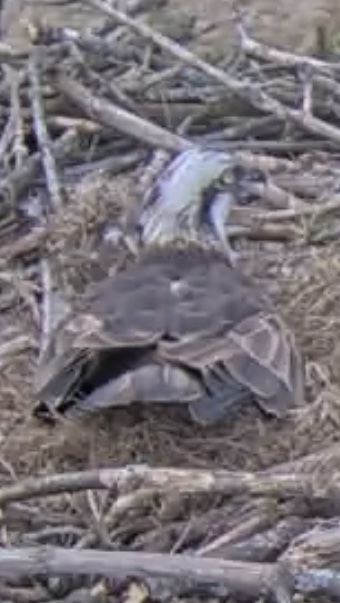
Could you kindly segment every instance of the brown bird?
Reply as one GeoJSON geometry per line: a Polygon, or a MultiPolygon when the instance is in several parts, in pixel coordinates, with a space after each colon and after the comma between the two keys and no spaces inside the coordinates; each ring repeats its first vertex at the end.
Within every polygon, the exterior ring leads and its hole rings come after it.
{"type": "Polygon", "coordinates": [[[37,391],[39,401],[34,410],[35,415],[47,418],[59,413],[74,415],[135,403],[185,403],[196,422],[208,425],[220,420],[232,405],[253,401],[267,414],[282,417],[293,407],[303,402],[304,386],[302,363],[292,335],[276,311],[270,299],[238,270],[226,234],[226,223],[231,205],[252,201],[246,184],[259,177],[259,173],[241,168],[230,154],[208,150],[192,149],[178,155],[160,176],[144,202],[134,226],[139,238],[137,259],[125,270],[93,286],[82,298],[78,308],[62,320],[53,334],[37,372],[37,391]]]}

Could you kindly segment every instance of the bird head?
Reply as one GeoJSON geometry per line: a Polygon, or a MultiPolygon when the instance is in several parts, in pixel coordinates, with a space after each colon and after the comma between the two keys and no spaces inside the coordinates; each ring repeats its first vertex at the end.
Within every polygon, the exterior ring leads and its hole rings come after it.
{"type": "Polygon", "coordinates": [[[226,226],[230,210],[233,205],[246,205],[258,197],[253,193],[250,185],[255,182],[265,182],[265,175],[258,170],[244,168],[236,160],[234,155],[219,151],[193,148],[180,153],[169,163],[148,192],[142,203],[136,223],[141,245],[165,244],[179,239],[207,243],[212,243],[223,246],[227,244],[226,226]]]}

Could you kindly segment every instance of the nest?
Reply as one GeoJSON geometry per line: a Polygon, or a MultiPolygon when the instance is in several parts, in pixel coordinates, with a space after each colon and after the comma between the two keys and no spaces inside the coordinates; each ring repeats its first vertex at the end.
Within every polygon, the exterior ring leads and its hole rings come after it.
{"type": "Polygon", "coordinates": [[[217,63],[209,64],[187,48],[198,34],[193,20],[176,40],[147,26],[144,13],[156,2],[130,2],[125,14],[104,0],[88,0],[103,16],[103,23],[88,31],[30,23],[31,45],[28,55],[0,44],[2,62],[0,162],[0,367],[0,502],[2,506],[2,548],[0,552],[0,596],[7,601],[133,601],[239,597],[251,600],[265,593],[287,602],[293,594],[339,596],[340,489],[338,483],[340,403],[340,287],[339,222],[340,67],[333,57],[314,57],[285,53],[253,39],[245,28],[242,15],[236,12],[237,52],[217,63]],[[232,415],[213,429],[194,427],[183,409],[134,408],[115,411],[78,424],[65,420],[53,429],[32,419],[34,371],[55,314],[75,302],[88,283],[124,266],[130,255],[118,236],[127,214],[167,158],[194,143],[234,151],[245,165],[259,166],[269,174],[268,185],[256,185],[262,200],[257,207],[234,211],[232,236],[240,254],[241,267],[270,292],[296,336],[307,366],[307,402],[284,421],[267,420],[253,407],[232,415]]]}

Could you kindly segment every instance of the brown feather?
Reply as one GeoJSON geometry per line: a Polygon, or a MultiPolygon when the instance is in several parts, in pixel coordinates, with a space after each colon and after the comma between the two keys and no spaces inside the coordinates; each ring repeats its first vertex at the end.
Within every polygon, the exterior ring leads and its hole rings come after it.
{"type": "Polygon", "coordinates": [[[97,284],[81,299],[77,309],[54,333],[51,344],[39,369],[37,415],[51,408],[61,412],[87,412],[110,406],[129,404],[135,402],[184,402],[189,404],[192,416],[200,422],[209,423],[220,418],[231,403],[242,399],[255,400],[265,412],[280,416],[304,400],[301,361],[291,335],[275,312],[269,299],[237,270],[228,266],[222,253],[188,243],[185,248],[157,247],[148,250],[124,272],[97,284]]]}

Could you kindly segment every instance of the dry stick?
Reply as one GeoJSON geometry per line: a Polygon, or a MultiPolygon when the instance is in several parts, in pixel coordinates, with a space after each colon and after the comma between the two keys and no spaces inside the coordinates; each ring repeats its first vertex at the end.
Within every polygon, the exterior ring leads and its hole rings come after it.
{"type": "Polygon", "coordinates": [[[22,75],[13,68],[8,65],[4,65],[3,68],[5,76],[5,82],[8,85],[10,93],[10,115],[7,123],[2,133],[0,144],[0,158],[4,158],[9,148],[13,143],[15,159],[15,166],[18,167],[21,163],[22,158],[26,155],[26,150],[23,141],[24,135],[19,94],[19,88],[22,75]]]}
{"type": "Polygon", "coordinates": [[[172,133],[113,104],[102,98],[96,96],[84,86],[65,76],[61,75],[57,80],[56,87],[70,100],[75,103],[91,118],[105,126],[111,127],[153,146],[162,148],[172,151],[178,151],[193,147],[193,144],[183,138],[172,133]]]}
{"type": "Polygon", "coordinates": [[[281,559],[297,567],[333,567],[337,560],[340,543],[340,531],[338,523],[331,520],[324,523],[320,521],[304,530],[298,538],[294,539],[282,554],[281,559]]]}
{"type": "MultiPolygon", "coordinates": [[[[38,174],[41,167],[42,157],[41,153],[37,152],[26,159],[19,168],[14,169],[11,173],[0,181],[0,200],[9,201],[15,201],[32,183],[34,179],[38,174]]],[[[59,139],[52,143],[52,148],[55,158],[62,158],[72,153],[74,149],[78,136],[76,130],[70,130],[61,135],[59,139]]]]}
{"type": "MultiPolygon", "coordinates": [[[[262,562],[271,559],[277,559],[279,552],[285,550],[295,538],[300,536],[309,526],[308,521],[294,515],[278,521],[277,523],[266,529],[260,525],[256,526],[256,522],[254,520],[254,531],[247,538],[229,543],[218,542],[212,543],[213,548],[203,554],[204,556],[213,557],[217,557],[232,560],[262,562]]],[[[251,526],[251,519],[248,524],[251,526]]],[[[239,528],[242,529],[242,523],[239,528]]]]}
{"type": "Polygon", "coordinates": [[[299,536],[291,542],[289,547],[284,551],[280,558],[287,566],[292,568],[295,575],[295,585],[298,590],[307,594],[318,594],[323,593],[333,600],[339,600],[340,594],[340,574],[338,570],[338,554],[340,543],[340,533],[338,525],[335,524],[331,525],[327,522],[325,527],[320,523],[313,526],[309,531],[305,531],[299,536]]]}
{"type": "Polygon", "coordinates": [[[35,341],[30,337],[25,335],[21,335],[8,342],[6,342],[0,345],[0,369],[2,369],[7,365],[11,363],[13,357],[18,357],[19,354],[23,353],[36,348],[35,341]]]}
{"type": "Polygon", "coordinates": [[[6,159],[6,155],[10,146],[15,138],[16,122],[14,114],[12,109],[10,115],[6,124],[2,131],[0,141],[0,160],[3,161],[6,159]]]}
{"type": "Polygon", "coordinates": [[[235,154],[237,159],[241,161],[244,166],[250,168],[250,169],[257,168],[267,172],[283,170],[286,172],[297,172],[297,166],[296,162],[283,158],[279,158],[264,154],[258,155],[254,155],[247,151],[237,151],[235,154]]]}
{"type": "Polygon", "coordinates": [[[221,131],[209,133],[202,137],[207,143],[210,142],[219,141],[222,139],[227,143],[231,141],[237,142],[250,137],[254,137],[258,131],[261,133],[261,138],[263,138],[265,132],[278,125],[278,119],[274,116],[269,116],[256,117],[251,117],[247,119],[241,119],[239,123],[226,127],[221,131]]]}
{"type": "Polygon", "coordinates": [[[242,594],[254,598],[270,594],[280,601],[289,601],[289,590],[291,586],[291,577],[287,570],[276,564],[233,562],[219,559],[197,558],[189,556],[115,551],[84,550],[47,546],[32,548],[9,548],[0,550],[0,576],[10,578],[42,576],[99,576],[111,579],[125,579],[133,576],[146,581],[156,579],[176,581],[190,588],[207,585],[224,586],[230,595],[242,594]]]}
{"type": "MultiPolygon", "coordinates": [[[[253,152],[276,153],[280,154],[297,153],[301,154],[318,151],[332,152],[336,150],[336,144],[329,140],[301,140],[297,141],[291,140],[267,140],[263,139],[259,140],[235,140],[229,141],[223,138],[223,135],[221,138],[217,138],[212,142],[208,141],[208,143],[216,149],[220,149],[230,151],[241,149],[247,150],[253,152]]],[[[205,142],[203,137],[202,141],[205,142]]]]}
{"type": "MultiPolygon", "coordinates": [[[[104,526],[107,531],[111,530],[123,520],[133,509],[150,508],[154,500],[155,494],[154,490],[141,488],[138,491],[118,497],[113,503],[103,519],[104,526]]],[[[94,531],[90,531],[82,536],[76,544],[77,548],[83,548],[94,547],[98,540],[98,535],[94,531]]]]}
{"type": "MultiPolygon", "coordinates": [[[[340,211],[340,194],[322,205],[318,204],[311,204],[304,203],[295,207],[294,209],[286,209],[264,212],[263,211],[249,210],[249,220],[251,211],[251,219],[254,224],[259,226],[263,223],[268,222],[281,222],[298,219],[304,217],[312,217],[316,220],[324,217],[328,214],[336,213],[340,211]]],[[[246,216],[247,210],[240,208],[236,208],[239,215],[244,215],[244,219],[246,220],[246,216]]]]}
{"type": "Polygon", "coordinates": [[[7,245],[1,248],[0,268],[8,266],[8,263],[20,258],[25,258],[29,254],[43,247],[49,235],[49,229],[42,227],[36,229],[7,245]]]}
{"type": "MultiPolygon", "coordinates": [[[[47,597],[46,590],[39,586],[32,588],[26,587],[11,587],[0,583],[0,600],[4,602],[17,603],[46,603],[47,599],[45,598],[47,597]]],[[[61,601],[57,602],[61,603],[61,601]]]]}
{"type": "MultiPolygon", "coordinates": [[[[53,212],[60,211],[63,205],[62,189],[60,183],[56,161],[51,149],[51,141],[47,130],[42,102],[40,79],[38,69],[38,48],[32,48],[28,63],[28,72],[31,88],[31,98],[34,127],[41,155],[43,167],[50,199],[50,206],[53,212]]],[[[41,279],[43,295],[41,311],[41,329],[39,357],[42,358],[49,344],[51,335],[56,325],[59,318],[65,314],[69,308],[55,288],[51,274],[50,264],[44,257],[41,261],[41,279]]],[[[46,213],[41,206],[41,218],[42,222],[46,222],[46,213]]]]}
{"type": "Polygon", "coordinates": [[[262,184],[254,183],[249,186],[249,190],[259,197],[266,201],[270,207],[283,210],[288,208],[293,209],[304,208],[306,204],[303,200],[290,192],[283,189],[268,181],[266,184],[262,184]]]}
{"type": "Polygon", "coordinates": [[[0,41],[0,63],[2,63],[15,66],[21,63],[26,57],[25,53],[20,53],[14,50],[9,44],[0,41]]]}
{"type": "Polygon", "coordinates": [[[40,261],[41,277],[41,285],[43,293],[43,297],[41,305],[41,327],[39,353],[39,360],[41,360],[49,344],[51,335],[61,319],[67,314],[70,308],[67,302],[59,292],[53,282],[49,262],[44,258],[40,261]]]}
{"type": "Polygon", "coordinates": [[[59,115],[52,115],[45,118],[48,125],[56,128],[65,129],[73,128],[77,130],[82,133],[89,134],[97,134],[103,131],[103,127],[96,122],[82,118],[70,117],[59,115]]]}
{"type": "Polygon", "coordinates": [[[66,180],[76,179],[85,174],[89,174],[92,172],[97,172],[103,174],[107,173],[111,176],[124,173],[138,167],[145,158],[146,154],[144,150],[140,149],[131,152],[113,156],[107,155],[109,156],[91,162],[87,164],[77,164],[64,168],[64,176],[66,180]]]}
{"type": "Polygon", "coordinates": [[[57,211],[61,209],[63,205],[62,191],[57,173],[57,167],[55,159],[51,149],[51,143],[45,122],[44,112],[42,104],[38,67],[38,49],[33,47],[28,63],[28,71],[31,87],[31,93],[32,111],[35,131],[40,151],[48,189],[50,197],[50,201],[53,211],[57,211]]]}
{"type": "Polygon", "coordinates": [[[27,155],[27,148],[24,141],[25,134],[24,130],[24,126],[20,96],[20,83],[22,75],[14,70],[15,69],[8,66],[6,68],[6,74],[10,81],[11,97],[11,112],[13,112],[15,123],[14,149],[15,161],[15,167],[18,168],[21,166],[24,159],[27,155]]]}
{"type": "Polygon", "coordinates": [[[291,68],[295,68],[308,67],[314,71],[318,71],[324,73],[331,74],[339,70],[339,64],[324,61],[304,55],[300,55],[270,47],[263,43],[257,41],[249,36],[241,20],[237,19],[237,30],[239,35],[241,48],[243,52],[261,60],[272,62],[284,67],[291,68]]]}
{"type": "Polygon", "coordinates": [[[106,468],[81,472],[58,474],[46,477],[30,478],[13,485],[0,488],[0,505],[15,501],[56,494],[67,491],[74,492],[90,489],[112,489],[121,494],[125,494],[140,488],[163,492],[176,491],[180,493],[222,493],[228,495],[234,495],[245,494],[255,496],[279,496],[304,497],[308,495],[311,499],[330,496],[337,501],[340,496],[340,486],[330,478],[321,485],[314,481],[312,476],[297,473],[279,474],[271,474],[243,472],[230,472],[222,470],[209,471],[205,470],[164,468],[153,468],[143,465],[137,465],[121,468],[106,468]]]}
{"type": "MultiPolygon", "coordinates": [[[[96,96],[81,84],[65,76],[60,76],[56,85],[61,92],[80,107],[90,118],[110,127],[115,128],[129,135],[137,138],[157,148],[169,151],[180,151],[192,147],[193,143],[178,135],[172,133],[167,130],[129,112],[102,98],[96,96]]],[[[273,206],[285,207],[290,206],[298,207],[302,204],[302,200],[295,196],[285,192],[273,185],[261,188],[261,192],[273,206]]],[[[261,166],[265,168],[291,164],[288,160],[277,160],[270,158],[253,157],[248,153],[239,152],[236,156],[243,164],[250,167],[261,166]]],[[[163,153],[156,158],[157,169],[168,158],[163,153]]],[[[149,182],[154,170],[152,166],[150,176],[145,174],[145,181],[149,182]]]]}
{"type": "Polygon", "coordinates": [[[228,230],[228,235],[230,239],[241,238],[256,241],[280,242],[285,243],[298,239],[302,239],[302,233],[294,226],[278,226],[276,225],[260,226],[255,225],[250,228],[242,226],[230,226],[228,230]]]}
{"type": "MultiPolygon", "coordinates": [[[[62,206],[61,190],[56,172],[55,158],[51,150],[52,143],[50,142],[44,121],[43,111],[41,103],[39,81],[34,54],[29,60],[29,73],[32,89],[32,107],[35,129],[41,153],[29,158],[18,169],[13,171],[3,184],[6,192],[10,180],[20,191],[20,181],[15,174],[21,174],[21,184],[28,185],[38,172],[41,160],[43,164],[52,206],[55,211],[62,206]]],[[[52,290],[50,268],[47,260],[42,259],[41,263],[42,279],[44,293],[43,302],[40,356],[43,354],[49,342],[50,334],[53,329],[57,316],[68,309],[58,294],[52,290]]],[[[60,153],[72,148],[76,137],[75,132],[71,130],[54,144],[54,150],[60,153]]],[[[0,195],[2,188],[0,183],[0,195]]]]}
{"type": "Polygon", "coordinates": [[[322,594],[326,597],[326,600],[340,600],[340,572],[332,567],[312,568],[301,567],[294,572],[294,577],[295,587],[298,592],[305,594],[304,600],[308,600],[311,595],[318,597],[322,594]]]}
{"type": "Polygon", "coordinates": [[[142,22],[134,20],[124,13],[114,8],[104,0],[87,0],[88,4],[113,17],[118,23],[128,26],[134,31],[170,53],[182,62],[197,68],[224,85],[230,90],[241,97],[246,99],[263,112],[275,114],[279,119],[284,121],[289,120],[310,132],[330,139],[339,144],[340,140],[340,130],[333,126],[311,115],[306,115],[301,111],[285,106],[265,92],[251,84],[235,79],[216,67],[209,64],[167,37],[161,34],[142,22]]]}
{"type": "Polygon", "coordinates": [[[168,80],[180,74],[181,70],[183,69],[182,65],[175,65],[158,72],[153,73],[145,77],[141,84],[140,84],[132,80],[127,91],[132,92],[145,92],[149,89],[167,81],[168,80]]]}
{"type": "Polygon", "coordinates": [[[97,538],[99,539],[100,545],[110,549],[111,545],[110,535],[106,525],[104,521],[103,515],[95,495],[95,492],[89,489],[86,493],[86,498],[90,512],[90,519],[89,523],[91,528],[91,531],[96,534],[97,538]]]}
{"type": "Polygon", "coordinates": [[[338,82],[323,75],[313,74],[313,83],[315,84],[325,91],[333,94],[333,95],[338,102],[340,101],[340,85],[338,82]]]}
{"type": "MultiPolygon", "coordinates": [[[[88,89],[71,79],[61,76],[56,85],[61,92],[81,107],[84,112],[91,118],[99,122],[104,126],[110,126],[124,132],[156,147],[160,147],[169,151],[179,151],[191,147],[192,143],[180,136],[171,133],[165,129],[155,125],[148,121],[120,108],[109,102],[92,94],[88,89]]],[[[246,152],[240,152],[236,155],[245,165],[247,164],[251,167],[257,166],[267,170],[276,170],[281,167],[291,170],[296,171],[296,164],[286,159],[279,159],[268,156],[254,156],[246,152]]],[[[267,194],[276,204],[287,205],[287,195],[277,187],[273,187],[271,191],[267,190],[267,194]]],[[[298,205],[302,201],[297,197],[290,195],[288,204],[298,205]]]]}
{"type": "Polygon", "coordinates": [[[215,552],[217,549],[221,549],[252,536],[256,533],[260,532],[269,527],[270,523],[270,516],[268,512],[268,508],[264,508],[263,510],[250,518],[242,521],[242,524],[234,527],[221,536],[216,537],[214,540],[202,546],[195,552],[195,556],[209,556],[212,552],[215,557],[215,552]]]}
{"type": "Polygon", "coordinates": [[[340,445],[337,443],[327,447],[316,453],[312,453],[295,460],[275,465],[275,467],[267,469],[263,474],[277,474],[282,473],[286,474],[290,472],[305,474],[309,474],[322,477],[323,476],[328,476],[332,471],[334,472],[340,463],[340,445]]]}
{"type": "Polygon", "coordinates": [[[311,174],[310,171],[303,173],[303,165],[300,166],[301,172],[296,174],[278,174],[276,180],[277,184],[285,190],[301,195],[305,198],[311,199],[316,198],[319,203],[323,203],[326,198],[329,198],[336,192],[337,178],[336,170],[339,168],[328,169],[328,174],[320,172],[311,174]]]}
{"type": "MultiPolygon", "coordinates": [[[[240,141],[224,142],[216,140],[212,145],[214,149],[222,148],[227,151],[237,149],[235,152],[236,157],[240,159],[245,166],[247,165],[251,168],[257,167],[266,171],[276,171],[282,169],[291,172],[297,170],[296,163],[284,158],[278,158],[263,154],[261,155],[254,155],[246,150],[239,150],[241,146],[246,147],[250,146],[250,151],[253,144],[259,142],[255,146],[256,150],[260,150],[268,144],[270,148],[272,142],[274,146],[284,149],[288,152],[294,149],[294,143],[286,141],[281,143],[274,141],[264,142],[262,146],[262,141],[240,141]]],[[[73,128],[88,134],[101,134],[104,130],[104,126],[95,121],[89,119],[60,116],[51,116],[47,118],[47,123],[58,128],[73,128]]],[[[330,148],[334,149],[334,144],[326,141],[317,141],[315,148],[315,143],[310,141],[301,141],[296,143],[298,150],[312,150],[313,143],[313,150],[320,148],[325,149],[330,148]]],[[[203,137],[202,140],[198,139],[198,144],[205,144],[205,140],[203,137]]],[[[287,194],[280,188],[280,195],[287,194]]],[[[163,166],[161,164],[156,170],[163,166]]]]}
{"type": "Polygon", "coordinates": [[[73,41],[69,44],[71,56],[75,61],[76,65],[86,77],[86,80],[88,84],[93,86],[95,89],[99,89],[106,93],[116,102],[126,108],[135,113],[139,113],[139,106],[133,101],[130,98],[117,84],[114,80],[109,81],[101,75],[96,72],[90,67],[89,67],[81,49],[73,41]]]}

